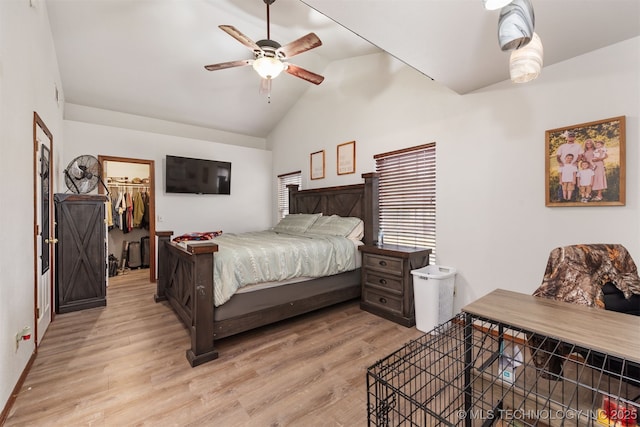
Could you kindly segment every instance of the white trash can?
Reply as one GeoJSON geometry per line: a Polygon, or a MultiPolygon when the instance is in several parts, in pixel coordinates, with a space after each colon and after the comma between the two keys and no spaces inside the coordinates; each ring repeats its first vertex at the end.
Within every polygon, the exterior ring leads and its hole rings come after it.
{"type": "Polygon", "coordinates": [[[456,268],[436,265],[430,265],[416,270],[411,271],[413,278],[414,300],[415,308],[416,328],[423,332],[430,332],[437,326],[450,320],[453,316],[453,307],[454,285],[456,272],[456,268]]]}

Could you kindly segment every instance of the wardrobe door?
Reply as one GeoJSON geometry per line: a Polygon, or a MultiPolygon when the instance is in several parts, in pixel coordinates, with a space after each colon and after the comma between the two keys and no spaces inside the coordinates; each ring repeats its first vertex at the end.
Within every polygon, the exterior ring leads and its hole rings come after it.
{"type": "Polygon", "coordinates": [[[107,272],[105,209],[106,196],[99,195],[56,194],[54,198],[56,209],[56,230],[58,242],[56,250],[56,313],[63,313],[106,305],[106,282],[107,272]]]}

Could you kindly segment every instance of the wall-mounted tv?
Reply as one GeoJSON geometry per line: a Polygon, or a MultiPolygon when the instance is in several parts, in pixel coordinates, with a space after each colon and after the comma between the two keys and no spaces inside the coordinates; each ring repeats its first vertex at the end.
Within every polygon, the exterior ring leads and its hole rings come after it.
{"type": "Polygon", "coordinates": [[[165,187],[166,193],[218,194],[230,194],[231,182],[231,163],[229,162],[173,156],[167,154],[165,169],[165,187]]]}

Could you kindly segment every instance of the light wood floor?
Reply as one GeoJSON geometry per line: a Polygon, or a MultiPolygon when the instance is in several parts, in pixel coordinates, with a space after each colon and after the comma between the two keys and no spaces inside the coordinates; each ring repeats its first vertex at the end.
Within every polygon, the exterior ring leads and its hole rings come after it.
{"type": "Polygon", "coordinates": [[[343,304],[223,340],[218,341],[219,359],[195,368],[190,367],[184,354],[190,343],[187,331],[166,303],[153,303],[154,284],[148,283],[148,269],[110,279],[107,307],[87,310],[57,316],[47,332],[33,366],[7,420],[6,426],[124,426],[133,425],[174,426],[363,426],[367,425],[366,368],[421,334],[416,328],[407,328],[360,310],[357,301],[343,304]]]}

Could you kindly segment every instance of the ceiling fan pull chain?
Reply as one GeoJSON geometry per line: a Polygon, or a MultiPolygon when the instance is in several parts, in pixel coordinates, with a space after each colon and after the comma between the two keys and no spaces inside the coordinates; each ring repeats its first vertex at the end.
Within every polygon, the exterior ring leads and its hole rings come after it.
{"type": "Polygon", "coordinates": [[[272,79],[268,78],[265,78],[261,80],[261,82],[259,92],[259,93],[267,96],[268,103],[270,104],[271,102],[271,89],[272,79]]]}

